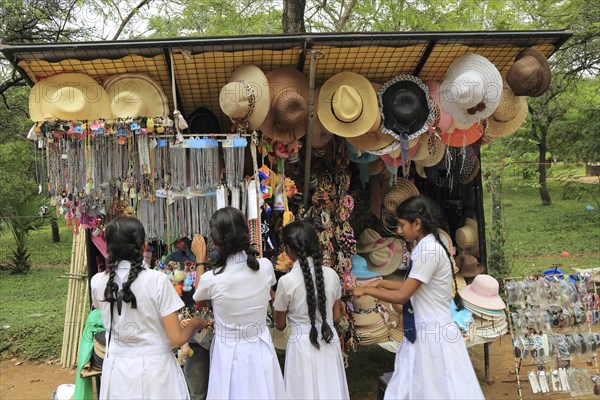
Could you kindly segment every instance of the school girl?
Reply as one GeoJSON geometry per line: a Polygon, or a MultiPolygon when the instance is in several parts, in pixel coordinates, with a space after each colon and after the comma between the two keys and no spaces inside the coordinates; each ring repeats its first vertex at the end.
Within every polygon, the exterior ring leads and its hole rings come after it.
{"type": "Polygon", "coordinates": [[[408,199],[399,205],[396,211],[398,222],[398,233],[409,243],[415,243],[411,256],[411,261],[404,283],[384,280],[373,282],[364,286],[358,286],[353,289],[353,296],[369,295],[381,300],[403,305],[404,338],[395,360],[395,370],[385,392],[385,399],[484,399],[483,394],[473,368],[460,330],[452,320],[450,306],[452,289],[453,271],[448,252],[441,242],[436,221],[437,210],[431,200],[423,196],[416,196],[408,199]]]}
{"type": "Polygon", "coordinates": [[[207,399],[286,399],[283,378],[269,330],[266,324],[267,307],[271,298],[270,289],[276,282],[273,266],[267,259],[257,259],[249,237],[247,221],[241,211],[231,206],[218,210],[210,219],[210,235],[218,251],[218,256],[214,262],[213,269],[203,274],[193,297],[196,302],[211,300],[215,319],[214,336],[211,347],[211,357],[207,399]]]}
{"type": "Polygon", "coordinates": [[[107,330],[108,339],[99,395],[99,399],[190,399],[183,373],[171,349],[186,343],[196,330],[205,327],[203,318],[195,317],[182,329],[176,312],[184,305],[167,276],[160,272],[149,269],[142,263],[145,244],[145,234],[143,226],[138,220],[128,217],[119,217],[108,223],[105,230],[108,256],[108,271],[93,276],[91,283],[93,306],[100,309],[103,323],[107,330]]]}
{"type": "Polygon", "coordinates": [[[286,349],[285,374],[285,381],[288,397],[292,399],[349,399],[349,395],[339,338],[334,328],[334,321],[341,319],[341,285],[337,274],[333,269],[322,266],[322,255],[316,231],[309,222],[297,221],[287,225],[282,231],[284,249],[294,264],[291,271],[279,279],[274,304],[276,328],[283,331],[289,323],[289,337],[286,349]]]}

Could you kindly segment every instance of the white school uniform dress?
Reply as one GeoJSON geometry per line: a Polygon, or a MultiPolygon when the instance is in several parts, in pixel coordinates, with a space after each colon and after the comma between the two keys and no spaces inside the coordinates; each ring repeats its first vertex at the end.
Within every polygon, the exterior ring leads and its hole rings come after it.
{"type": "MultiPolygon", "coordinates": [[[[289,399],[349,399],[349,395],[342,354],[339,338],[333,324],[333,306],[336,300],[341,299],[341,287],[339,278],[336,272],[328,267],[322,267],[326,300],[327,321],[333,332],[333,338],[329,344],[321,340],[321,327],[322,319],[317,305],[316,316],[316,324],[320,349],[316,349],[310,341],[309,334],[311,326],[308,311],[305,282],[300,264],[296,261],[291,271],[279,279],[276,295],[273,306],[276,311],[287,311],[287,317],[289,328],[289,337],[286,349],[285,374],[285,383],[289,399]]],[[[315,277],[314,272],[313,260],[309,256],[308,260],[314,282],[315,277]]]]}
{"type": "Polygon", "coordinates": [[[461,333],[457,325],[452,320],[450,307],[452,288],[452,266],[442,246],[438,243],[433,235],[429,234],[417,244],[411,254],[412,266],[409,276],[422,282],[421,286],[411,297],[417,333],[415,343],[410,343],[405,337],[395,359],[395,368],[385,393],[384,399],[485,399],[482,392],[461,333]]]}
{"type": "MultiPolygon", "coordinates": [[[[103,367],[99,399],[190,399],[184,375],[172,351],[163,323],[162,318],[182,308],[184,304],[166,275],[158,271],[145,268],[131,285],[131,290],[136,295],[137,309],[132,309],[130,303],[123,302],[120,316],[114,303],[111,339],[108,345],[103,367]]],[[[97,273],[91,280],[92,301],[95,307],[100,309],[108,340],[111,317],[110,303],[104,301],[104,293],[108,279],[108,273],[97,273]]],[[[127,279],[131,262],[121,261],[117,267],[114,282],[121,286],[127,279]]]]}
{"type": "Polygon", "coordinates": [[[193,297],[195,301],[211,300],[215,319],[214,329],[215,333],[211,347],[211,359],[207,399],[286,399],[283,377],[281,370],[266,322],[267,309],[270,299],[270,289],[276,282],[273,266],[268,259],[258,259],[260,269],[256,271],[249,268],[246,263],[247,256],[244,251],[228,257],[224,271],[215,275],[213,270],[206,272],[201,277],[193,297]]]}

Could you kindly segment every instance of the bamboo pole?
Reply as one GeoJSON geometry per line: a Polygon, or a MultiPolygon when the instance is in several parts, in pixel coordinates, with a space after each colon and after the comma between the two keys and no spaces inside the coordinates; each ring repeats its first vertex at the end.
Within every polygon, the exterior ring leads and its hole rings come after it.
{"type": "MultiPolygon", "coordinates": [[[[72,295],[72,279],[68,279],[68,289],[66,305],[65,314],[63,334],[63,339],[61,353],[61,366],[66,369],[66,366],[69,342],[69,321],[71,313],[72,295]]],[[[72,245],[70,266],[69,273],[72,274],[74,273],[73,267],[74,265],[77,247],[77,242],[74,234],[72,245]]]]}
{"type": "MultiPolygon", "coordinates": [[[[78,296],[76,299],[77,303],[77,314],[73,316],[75,322],[73,331],[75,336],[71,338],[71,364],[76,366],[79,343],[83,328],[82,319],[85,311],[85,307],[88,290],[88,286],[85,278],[82,277],[77,280],[79,286],[77,292],[78,296]]],[[[81,249],[76,272],[78,275],[82,275],[83,271],[86,266],[86,255],[85,234],[80,233],[80,236],[83,236],[80,246],[81,249]]]]}

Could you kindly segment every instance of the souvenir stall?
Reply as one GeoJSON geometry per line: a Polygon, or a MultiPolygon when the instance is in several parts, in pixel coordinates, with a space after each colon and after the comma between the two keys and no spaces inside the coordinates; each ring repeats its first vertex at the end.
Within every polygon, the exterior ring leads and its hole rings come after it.
{"type": "MultiPolygon", "coordinates": [[[[323,264],[336,270],[342,283],[345,314],[339,327],[346,352],[356,351],[359,345],[379,344],[394,352],[402,338],[401,308],[367,297],[352,300],[349,289],[374,279],[403,279],[410,255],[409,246],[396,235],[395,207],[411,196],[424,194],[435,200],[442,210],[440,236],[453,258],[456,279],[452,290],[464,290],[493,277],[484,276],[486,259],[479,147],[516,131],[527,116],[526,96],[541,96],[551,83],[547,59],[572,35],[567,31],[320,34],[5,46],[1,51],[33,86],[30,102],[31,117],[35,122],[29,135],[45,158],[50,203],[76,232],[85,233],[89,241],[88,267],[91,275],[104,268],[103,224],[118,215],[134,215],[144,223],[148,244],[145,262],[168,274],[182,297],[190,301],[194,283],[211,252],[208,222],[213,211],[228,205],[245,211],[257,252],[270,259],[281,275],[292,266],[279,245],[280,229],[294,219],[310,220],[319,232],[323,250],[323,264]]],[[[456,317],[469,345],[487,343],[506,333],[508,327],[502,309],[474,297],[456,317]]]]}

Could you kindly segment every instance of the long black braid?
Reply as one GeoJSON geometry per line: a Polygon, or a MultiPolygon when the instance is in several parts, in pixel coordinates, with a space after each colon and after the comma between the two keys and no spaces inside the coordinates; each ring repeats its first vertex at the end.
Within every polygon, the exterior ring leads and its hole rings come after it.
{"type": "Polygon", "coordinates": [[[458,310],[464,309],[462,299],[459,294],[455,271],[452,265],[452,258],[446,246],[443,242],[440,237],[438,225],[440,219],[439,214],[439,210],[435,204],[428,198],[424,196],[415,196],[406,200],[399,205],[396,210],[397,217],[404,219],[412,223],[418,218],[421,220],[421,225],[424,234],[432,234],[436,240],[441,246],[447,256],[452,271],[452,275],[455,291],[454,300],[458,310]]]}
{"type": "Polygon", "coordinates": [[[218,257],[213,261],[214,275],[222,273],[225,269],[228,257],[245,250],[247,257],[246,263],[248,267],[255,271],[259,270],[259,265],[254,247],[250,241],[250,237],[247,222],[243,213],[238,209],[231,207],[226,207],[220,209],[212,215],[209,225],[210,227],[210,236],[213,242],[218,248],[218,257]]]}
{"type": "Polygon", "coordinates": [[[305,284],[309,317],[311,325],[311,329],[309,335],[310,341],[315,348],[320,349],[316,324],[316,311],[318,307],[322,319],[321,332],[322,340],[329,344],[333,337],[333,332],[327,321],[327,300],[325,291],[324,276],[322,268],[322,253],[319,243],[317,234],[314,228],[310,223],[303,221],[294,221],[286,226],[283,231],[283,243],[294,253],[298,256],[298,260],[303,274],[305,284]],[[313,258],[313,266],[315,273],[315,278],[314,282],[310,268],[308,257],[313,258]]]}
{"type": "Polygon", "coordinates": [[[131,308],[137,308],[137,304],[136,297],[131,288],[132,283],[136,280],[139,274],[143,269],[143,249],[145,238],[145,232],[142,223],[135,218],[127,217],[118,217],[107,224],[105,231],[107,245],[108,259],[108,273],[109,277],[104,294],[104,300],[112,304],[120,300],[131,304],[131,308]],[[116,273],[116,269],[120,261],[130,261],[131,264],[127,280],[122,286],[120,290],[114,280],[116,273]]]}

